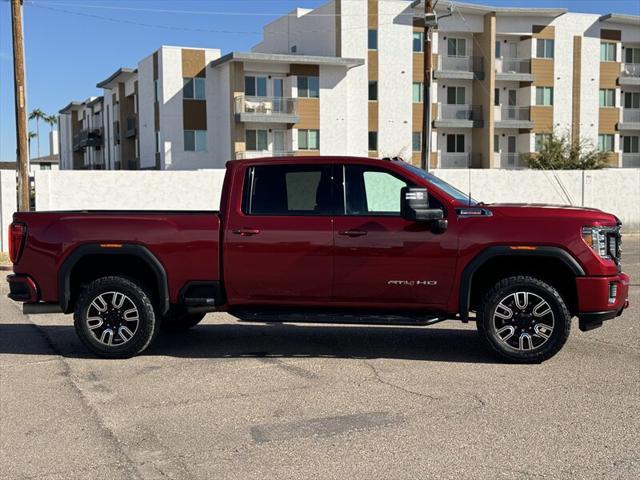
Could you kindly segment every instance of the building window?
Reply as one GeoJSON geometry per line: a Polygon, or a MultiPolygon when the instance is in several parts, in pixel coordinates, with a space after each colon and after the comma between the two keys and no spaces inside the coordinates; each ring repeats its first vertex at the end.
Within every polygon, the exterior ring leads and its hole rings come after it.
{"type": "Polygon", "coordinates": [[[246,151],[268,151],[268,132],[264,129],[260,130],[252,129],[248,129],[245,133],[246,151]]]}
{"type": "Polygon", "coordinates": [[[298,150],[319,150],[319,130],[310,130],[302,129],[298,131],[298,150]]]}
{"type": "Polygon", "coordinates": [[[423,32],[413,32],[413,52],[423,52],[423,32]]]}
{"type": "Polygon", "coordinates": [[[267,78],[262,76],[245,76],[245,89],[244,93],[247,96],[267,97],[267,78]]]}
{"type": "Polygon", "coordinates": [[[494,139],[493,152],[495,153],[499,153],[499,135],[494,135],[494,139]]]}
{"type": "Polygon", "coordinates": [[[412,135],[412,150],[415,152],[420,152],[422,148],[422,133],[420,132],[413,132],[412,135]]]}
{"type": "Polygon", "coordinates": [[[205,100],[205,78],[199,77],[193,78],[183,78],[183,99],[190,99],[205,100]]]}
{"type": "Polygon", "coordinates": [[[614,152],[614,134],[598,134],[598,151],[603,152],[614,152]]]}
{"type": "Polygon", "coordinates": [[[640,64],[640,48],[638,47],[626,47],[625,50],[625,63],[630,64],[640,64]]]}
{"type": "Polygon", "coordinates": [[[454,104],[465,104],[466,97],[466,91],[465,87],[447,87],[447,104],[451,105],[454,104]]]}
{"type": "MultiPolygon", "coordinates": [[[[41,164],[40,166],[40,170],[51,170],[51,164],[41,164]]],[[[636,139],[637,141],[637,136],[636,139]]],[[[630,136],[629,138],[631,138],[630,136]]]]}
{"type": "Polygon", "coordinates": [[[495,56],[496,58],[500,58],[501,56],[501,43],[498,39],[495,43],[495,56]]]}
{"type": "Polygon", "coordinates": [[[623,104],[624,108],[633,109],[640,109],[640,92],[624,92],[624,102],[623,104]]]}
{"type": "Polygon", "coordinates": [[[157,79],[155,80],[154,81],[154,100],[155,102],[159,102],[160,100],[160,93],[159,80],[157,79]]]}
{"type": "Polygon", "coordinates": [[[623,136],[622,139],[622,149],[623,153],[640,153],[640,136],[623,136]]]}
{"type": "Polygon", "coordinates": [[[368,49],[371,50],[377,50],[378,48],[378,34],[377,30],[373,29],[369,29],[368,32],[368,49]]]}
{"type": "Polygon", "coordinates": [[[376,81],[369,81],[368,92],[368,100],[374,101],[378,100],[378,82],[376,81]]]}
{"type": "Polygon", "coordinates": [[[599,107],[615,107],[615,89],[599,89],[599,107]]]}
{"type": "Polygon", "coordinates": [[[155,151],[156,153],[160,153],[161,151],[161,138],[160,133],[161,132],[157,131],[155,133],[155,151]]]}
{"type": "Polygon", "coordinates": [[[368,131],[368,150],[371,151],[377,151],[378,147],[378,132],[374,131],[370,131],[369,133],[368,131]]]}
{"type": "Polygon", "coordinates": [[[464,134],[447,134],[446,141],[447,139],[447,153],[461,153],[465,152],[465,138],[464,134]]]}
{"type": "Polygon", "coordinates": [[[412,97],[413,103],[421,103],[423,100],[423,83],[421,82],[414,82],[412,85],[412,97]]]}
{"type": "Polygon", "coordinates": [[[206,152],[206,130],[184,130],[184,151],[206,152]]]}
{"type": "Polygon", "coordinates": [[[539,58],[554,58],[554,39],[537,39],[536,48],[536,56],[539,58]]]}
{"type": "Polygon", "coordinates": [[[616,62],[616,44],[609,42],[602,42],[600,46],[600,61],[611,61],[616,62]]]}
{"type": "Polygon", "coordinates": [[[462,38],[448,38],[447,43],[447,52],[448,56],[466,56],[466,39],[462,38]]]}
{"type": "Polygon", "coordinates": [[[495,89],[494,90],[494,106],[499,106],[500,104],[500,90],[501,89],[497,88],[495,89]]]}
{"type": "Polygon", "coordinates": [[[319,76],[298,76],[297,81],[298,97],[305,98],[319,98],[319,76]]]}
{"type": "Polygon", "coordinates": [[[551,136],[551,134],[547,134],[543,133],[544,134],[535,134],[535,138],[534,147],[535,152],[540,152],[546,143],[550,140],[551,136]]]}
{"type": "Polygon", "coordinates": [[[553,87],[536,87],[536,105],[541,106],[548,106],[553,105],[553,87]]]}

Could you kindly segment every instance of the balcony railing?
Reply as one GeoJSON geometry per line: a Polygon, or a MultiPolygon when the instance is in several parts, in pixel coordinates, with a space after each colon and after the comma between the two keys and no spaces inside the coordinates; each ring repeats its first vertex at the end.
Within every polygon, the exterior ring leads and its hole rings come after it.
{"type": "Polygon", "coordinates": [[[622,153],[622,168],[636,168],[640,167],[640,152],[636,153],[622,153]]]}
{"type": "Polygon", "coordinates": [[[439,156],[439,168],[451,168],[453,169],[458,168],[463,169],[470,168],[480,165],[481,154],[465,152],[463,153],[459,153],[441,152],[439,156]]]}
{"type": "Polygon", "coordinates": [[[499,154],[499,168],[508,169],[527,168],[528,166],[527,162],[523,158],[521,153],[504,152],[499,154]]]}
{"type": "Polygon", "coordinates": [[[265,150],[263,151],[246,151],[236,152],[235,157],[237,160],[244,159],[250,159],[268,157],[282,157],[293,156],[295,152],[293,151],[275,151],[265,150]]]}
{"type": "Polygon", "coordinates": [[[496,112],[495,121],[530,121],[531,118],[530,113],[530,106],[514,106],[502,105],[496,108],[496,112]]]}
{"type": "Polygon", "coordinates": [[[622,123],[640,123],[640,108],[622,108],[622,123]]]}
{"type": "Polygon", "coordinates": [[[454,104],[440,104],[438,106],[438,120],[446,120],[475,121],[482,120],[482,107],[478,105],[454,104]]]}
{"type": "Polygon", "coordinates": [[[514,74],[531,74],[531,60],[526,58],[514,58],[502,57],[496,60],[497,73],[514,74]]]}
{"type": "Polygon", "coordinates": [[[454,72],[470,72],[479,73],[483,72],[483,61],[482,57],[472,56],[446,56],[438,56],[438,70],[445,72],[445,71],[454,72]]]}
{"type": "Polygon", "coordinates": [[[631,77],[640,78],[640,63],[623,63],[622,66],[621,77],[631,77]]]}
{"type": "Polygon", "coordinates": [[[235,97],[235,114],[239,117],[240,121],[257,121],[255,120],[282,122],[287,123],[297,123],[298,119],[297,110],[297,98],[275,97],[268,97],[244,96],[235,97]]]}
{"type": "Polygon", "coordinates": [[[73,151],[83,151],[87,147],[99,147],[103,145],[102,129],[98,128],[97,129],[87,130],[83,130],[81,131],[73,137],[73,151]]]}

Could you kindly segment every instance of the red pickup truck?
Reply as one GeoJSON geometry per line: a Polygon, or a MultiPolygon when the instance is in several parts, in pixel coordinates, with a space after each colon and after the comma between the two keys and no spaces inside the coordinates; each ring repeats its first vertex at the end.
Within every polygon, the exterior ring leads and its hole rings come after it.
{"type": "Polygon", "coordinates": [[[496,353],[513,362],[540,362],[556,354],[568,338],[572,316],[578,316],[580,330],[587,331],[621,314],[627,306],[629,277],[620,270],[620,223],[615,216],[593,209],[536,205],[482,204],[440,179],[402,161],[339,157],[306,157],[230,161],[227,166],[219,212],[92,211],[16,213],[10,229],[10,255],[15,273],[8,277],[11,299],[24,303],[24,313],[73,313],[75,328],[82,342],[93,352],[104,357],[129,357],[147,349],[161,326],[176,330],[196,325],[208,311],[226,311],[245,321],[428,325],[447,319],[476,322],[481,337],[496,353]]]}

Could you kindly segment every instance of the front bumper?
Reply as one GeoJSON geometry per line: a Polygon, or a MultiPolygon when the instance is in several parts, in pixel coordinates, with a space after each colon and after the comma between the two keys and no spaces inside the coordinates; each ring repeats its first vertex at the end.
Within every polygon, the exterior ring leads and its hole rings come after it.
{"type": "Polygon", "coordinates": [[[577,277],[576,282],[578,301],[578,309],[579,327],[581,331],[587,331],[601,326],[603,322],[621,315],[624,309],[628,308],[629,304],[628,298],[629,282],[629,276],[623,272],[615,276],[603,277],[577,277]]]}

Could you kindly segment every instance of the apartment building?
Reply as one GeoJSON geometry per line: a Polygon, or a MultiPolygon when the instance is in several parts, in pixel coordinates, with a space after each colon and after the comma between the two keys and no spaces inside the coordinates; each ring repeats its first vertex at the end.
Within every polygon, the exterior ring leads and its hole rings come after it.
{"type": "MultiPolygon", "coordinates": [[[[340,155],[399,156],[419,162],[422,125],[423,77],[422,1],[382,0],[333,0],[316,9],[297,9],[265,26],[262,40],[249,52],[233,52],[220,57],[220,50],[163,46],[132,69],[121,69],[97,85],[104,90],[102,97],[68,105],[61,113],[61,168],[128,168],[181,169],[220,168],[228,159],[275,155],[340,155]],[[92,120],[97,111],[105,127],[92,120]]],[[[561,8],[509,8],[457,3],[450,12],[442,2],[436,7],[441,20],[433,38],[432,116],[430,166],[442,168],[524,168],[522,154],[535,151],[552,131],[580,139],[606,152],[610,167],[640,167],[640,17],[614,14],[603,15],[573,13],[561,8]]]]}

